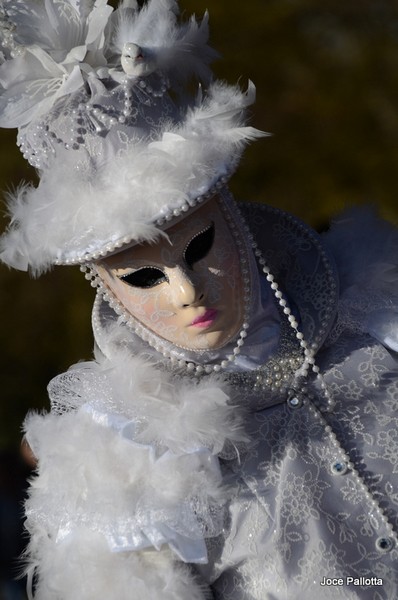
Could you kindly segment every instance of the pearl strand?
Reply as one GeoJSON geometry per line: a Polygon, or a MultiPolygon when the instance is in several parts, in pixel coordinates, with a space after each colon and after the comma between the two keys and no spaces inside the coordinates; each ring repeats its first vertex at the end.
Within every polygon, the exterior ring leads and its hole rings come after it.
{"type": "MultiPolygon", "coordinates": [[[[321,374],[319,368],[316,364],[314,356],[315,348],[310,348],[288,303],[275,278],[265,260],[244,217],[235,202],[230,192],[226,188],[222,194],[224,200],[230,211],[235,213],[236,217],[242,223],[245,237],[248,239],[258,263],[273,293],[281,312],[287,320],[302,351],[304,360],[295,374],[297,393],[290,392],[289,396],[291,405],[295,405],[291,403],[297,400],[297,406],[302,403],[297,398],[307,394],[307,387],[306,382],[310,369],[316,377],[321,389],[326,402],[324,410],[328,412],[332,410],[335,403],[321,374]]],[[[321,258],[325,262],[327,257],[322,249],[321,258]]]]}
{"type": "MultiPolygon", "coordinates": [[[[326,406],[325,410],[330,411],[334,408],[334,401],[320,372],[319,368],[316,364],[314,356],[314,350],[309,347],[304,335],[299,328],[299,324],[281,290],[265,261],[255,242],[253,242],[252,246],[256,257],[264,275],[269,283],[278,304],[289,323],[302,350],[304,360],[301,366],[296,372],[296,380],[304,382],[307,380],[310,369],[315,375],[319,383],[321,389],[326,401],[326,406]]],[[[301,385],[301,393],[306,393],[306,385],[301,385]]]]}
{"type": "MultiPolygon", "coordinates": [[[[135,82],[135,86],[139,88],[143,92],[145,92],[155,98],[161,98],[166,92],[169,86],[168,80],[164,76],[160,75],[158,76],[159,82],[158,89],[154,89],[154,86],[149,84],[144,78],[140,78],[135,82]]],[[[125,89],[127,90],[131,81],[127,77],[123,84],[125,89]]],[[[154,79],[154,77],[151,78],[154,79]]]]}
{"type": "MultiPolygon", "coordinates": [[[[52,112],[35,126],[29,126],[26,132],[18,134],[18,144],[25,159],[33,166],[37,168],[42,168],[47,165],[48,154],[55,154],[54,144],[61,145],[67,150],[78,150],[85,142],[85,135],[89,129],[99,134],[111,131],[118,124],[122,125],[126,124],[130,127],[136,123],[138,112],[138,108],[141,103],[154,105],[167,93],[168,81],[162,76],[158,76],[153,87],[142,79],[135,82],[127,79],[110,91],[115,99],[113,103],[108,104],[92,103],[84,92],[66,103],[63,110],[64,122],[68,123],[68,119],[72,122],[61,134],[49,130],[55,114],[55,122],[57,118],[56,110],[52,112]]],[[[22,46],[15,46],[11,32],[5,40],[6,46],[12,47],[11,56],[21,54],[24,50],[22,46]]]]}

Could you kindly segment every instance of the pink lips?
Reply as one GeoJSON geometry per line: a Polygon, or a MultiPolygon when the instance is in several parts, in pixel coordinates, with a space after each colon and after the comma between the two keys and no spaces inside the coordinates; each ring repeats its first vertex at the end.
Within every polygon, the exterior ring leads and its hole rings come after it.
{"type": "Polygon", "coordinates": [[[210,326],[215,320],[217,317],[218,311],[215,309],[207,309],[204,314],[194,319],[191,325],[197,327],[202,328],[206,328],[210,326]]]}

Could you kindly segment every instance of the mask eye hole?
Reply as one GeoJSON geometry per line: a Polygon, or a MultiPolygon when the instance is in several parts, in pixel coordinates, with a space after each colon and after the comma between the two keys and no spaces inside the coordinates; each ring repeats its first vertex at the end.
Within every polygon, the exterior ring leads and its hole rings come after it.
{"type": "Polygon", "coordinates": [[[166,276],[163,271],[155,267],[144,267],[135,271],[119,277],[124,283],[133,287],[141,288],[145,289],[153,287],[163,282],[168,281],[166,276]]]}
{"type": "Polygon", "coordinates": [[[189,268],[192,268],[195,263],[203,259],[209,252],[213,246],[215,230],[213,222],[208,227],[194,236],[187,245],[183,253],[184,259],[189,268]]]}

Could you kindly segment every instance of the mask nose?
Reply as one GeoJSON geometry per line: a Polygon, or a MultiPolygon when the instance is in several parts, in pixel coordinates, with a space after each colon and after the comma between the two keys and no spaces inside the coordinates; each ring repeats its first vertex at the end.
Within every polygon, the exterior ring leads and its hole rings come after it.
{"type": "Polygon", "coordinates": [[[168,274],[173,303],[180,308],[187,308],[198,304],[203,300],[205,296],[200,279],[196,273],[190,271],[190,272],[180,267],[175,267],[168,274]]]}

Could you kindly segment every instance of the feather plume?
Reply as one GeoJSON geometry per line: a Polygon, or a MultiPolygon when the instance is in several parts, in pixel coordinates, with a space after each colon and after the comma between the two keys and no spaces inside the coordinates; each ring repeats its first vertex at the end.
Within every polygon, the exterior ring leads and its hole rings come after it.
{"type": "Polygon", "coordinates": [[[140,11],[130,12],[127,18],[121,13],[117,22],[115,36],[113,42],[115,49],[121,53],[122,48],[125,43],[133,42],[143,46],[149,46],[164,45],[169,34],[175,30],[176,26],[176,16],[178,13],[178,7],[175,0],[149,0],[140,11]]]}

